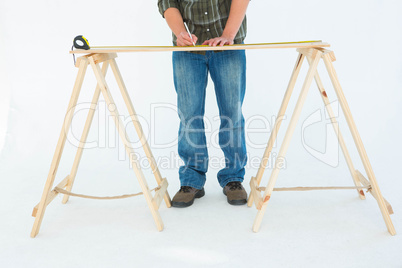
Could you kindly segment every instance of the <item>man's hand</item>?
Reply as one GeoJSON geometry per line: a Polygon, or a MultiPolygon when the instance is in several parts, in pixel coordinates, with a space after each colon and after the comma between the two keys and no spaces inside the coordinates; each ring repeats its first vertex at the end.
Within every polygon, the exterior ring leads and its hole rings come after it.
{"type": "Polygon", "coordinates": [[[175,36],[177,37],[177,46],[193,46],[193,41],[194,43],[194,45],[197,41],[198,39],[193,33],[192,36],[193,40],[190,37],[187,31],[182,31],[179,35],[175,36]]]}
{"type": "Polygon", "coordinates": [[[196,35],[192,35],[193,41],[190,37],[188,33],[185,28],[182,16],[180,12],[177,8],[171,8],[173,7],[169,8],[165,11],[164,15],[169,26],[174,34],[176,35],[177,39],[176,44],[177,42],[177,46],[193,46],[193,42],[196,43],[198,39],[196,35]]]}
{"type": "Polygon", "coordinates": [[[233,45],[234,43],[234,42],[233,38],[225,37],[227,36],[221,35],[223,36],[211,39],[205,41],[202,45],[216,46],[233,45]]]}

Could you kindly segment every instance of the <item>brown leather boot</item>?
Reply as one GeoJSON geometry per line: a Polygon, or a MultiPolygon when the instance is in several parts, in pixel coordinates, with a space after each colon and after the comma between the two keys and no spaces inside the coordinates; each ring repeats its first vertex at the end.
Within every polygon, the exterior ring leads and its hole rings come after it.
{"type": "Polygon", "coordinates": [[[235,181],[233,182],[229,182],[223,189],[223,193],[227,196],[227,200],[229,204],[234,205],[243,205],[247,203],[247,194],[244,188],[241,183],[242,182],[235,181]]]}
{"type": "Polygon", "coordinates": [[[172,206],[175,207],[182,208],[190,206],[193,204],[195,198],[200,198],[204,196],[205,194],[204,187],[200,190],[197,189],[189,186],[182,186],[180,189],[173,198],[172,201],[172,206]]]}

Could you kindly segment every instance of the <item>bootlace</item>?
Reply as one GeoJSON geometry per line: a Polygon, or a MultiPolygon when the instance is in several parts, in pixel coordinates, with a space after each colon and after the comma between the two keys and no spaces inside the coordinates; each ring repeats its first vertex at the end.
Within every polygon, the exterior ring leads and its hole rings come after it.
{"type": "Polygon", "coordinates": [[[233,191],[234,190],[242,190],[242,186],[241,182],[240,182],[234,181],[236,182],[232,182],[228,183],[229,189],[233,191]]]}
{"type": "Polygon", "coordinates": [[[188,186],[181,186],[180,190],[178,191],[180,192],[184,192],[185,193],[190,192],[190,191],[192,187],[188,186]]]}

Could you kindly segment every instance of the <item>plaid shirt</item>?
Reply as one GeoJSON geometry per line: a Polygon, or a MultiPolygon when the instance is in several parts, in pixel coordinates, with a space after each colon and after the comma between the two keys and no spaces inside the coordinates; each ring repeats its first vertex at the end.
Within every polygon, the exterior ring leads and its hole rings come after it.
{"type": "MultiPolygon", "coordinates": [[[[163,17],[165,11],[171,7],[176,8],[181,12],[183,19],[187,24],[190,32],[198,37],[197,45],[201,44],[206,40],[222,36],[230,11],[231,0],[158,0],[159,11],[163,17]]],[[[247,30],[247,26],[246,17],[245,17],[234,40],[235,45],[243,42],[246,36],[247,30]]],[[[176,37],[173,33],[173,44],[176,45],[176,37]]]]}

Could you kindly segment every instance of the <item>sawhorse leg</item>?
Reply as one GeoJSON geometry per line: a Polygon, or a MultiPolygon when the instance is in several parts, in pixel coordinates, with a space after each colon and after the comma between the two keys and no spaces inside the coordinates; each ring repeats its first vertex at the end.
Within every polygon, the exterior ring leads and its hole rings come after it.
{"type": "MultiPolygon", "coordinates": [[[[274,168],[272,172],[267,186],[262,198],[262,200],[258,200],[256,206],[258,210],[256,218],[253,225],[253,231],[258,232],[263,217],[269,200],[270,198],[280,170],[280,166],[277,164],[278,160],[284,159],[292,136],[299,118],[304,103],[308,92],[317,69],[318,64],[321,57],[322,52],[318,50],[314,50],[313,61],[309,69],[305,80],[299,97],[287,130],[276,160],[274,168]]],[[[257,189],[252,189],[253,193],[257,191],[257,189]]]]}
{"type": "MultiPolygon", "coordinates": [[[[41,199],[36,211],[34,208],[35,217],[35,221],[31,233],[31,237],[34,237],[38,234],[43,218],[50,196],[51,189],[53,185],[60,161],[66,140],[67,134],[65,130],[70,128],[72,119],[78,99],[87,68],[88,63],[85,59],[80,62],[78,73],[73,90],[73,91],[68,107],[67,112],[62,128],[56,148],[51,165],[46,182],[41,199]]],[[[64,182],[68,181],[65,178],[64,182]]]]}
{"type": "Polygon", "coordinates": [[[338,78],[331,60],[328,54],[325,54],[323,57],[325,65],[329,75],[338,99],[344,114],[350,130],[358,151],[367,175],[369,179],[370,184],[374,193],[373,196],[377,197],[376,199],[384,220],[388,230],[391,235],[395,235],[396,231],[391,220],[389,212],[387,208],[386,203],[381,193],[367,154],[353,118],[349,107],[340,84],[338,78]]]}
{"type": "MultiPolygon", "coordinates": [[[[273,128],[268,143],[261,161],[261,163],[257,173],[256,177],[252,177],[250,183],[251,189],[257,188],[260,184],[270,156],[272,150],[280,127],[285,115],[286,110],[294,88],[304,60],[305,56],[301,53],[299,53],[292,74],[284,97],[273,128]]],[[[247,205],[251,207],[253,203],[255,194],[251,190],[249,197],[247,205]]]]}

